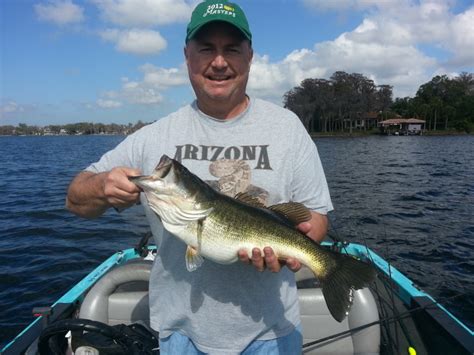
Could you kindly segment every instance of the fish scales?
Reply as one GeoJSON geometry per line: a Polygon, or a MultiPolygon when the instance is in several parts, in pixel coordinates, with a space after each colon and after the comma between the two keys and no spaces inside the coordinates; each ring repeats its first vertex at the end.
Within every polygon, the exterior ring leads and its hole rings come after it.
{"type": "Polygon", "coordinates": [[[205,255],[205,251],[201,250],[203,255],[217,262],[228,263],[237,261],[237,252],[241,249],[245,249],[250,256],[253,248],[263,249],[264,247],[271,246],[276,255],[280,258],[285,259],[289,257],[297,258],[305,264],[310,265],[312,269],[318,269],[320,275],[324,272],[323,267],[325,254],[319,245],[297,231],[277,222],[269,223],[272,216],[265,212],[253,207],[245,206],[233,206],[222,199],[213,203],[213,210],[203,223],[202,238],[202,248],[209,249],[204,246],[212,243],[212,248],[224,248],[232,250],[232,260],[217,260],[211,255],[205,255]]]}

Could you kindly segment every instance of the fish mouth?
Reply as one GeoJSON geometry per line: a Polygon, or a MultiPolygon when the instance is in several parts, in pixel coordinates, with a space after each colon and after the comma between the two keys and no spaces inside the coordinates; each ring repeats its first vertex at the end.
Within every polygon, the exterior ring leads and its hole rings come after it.
{"type": "Polygon", "coordinates": [[[147,175],[129,176],[128,178],[129,180],[144,189],[144,183],[148,181],[149,182],[165,179],[171,171],[173,167],[173,160],[166,155],[163,155],[160,160],[154,171],[151,175],[147,175]]]}
{"type": "Polygon", "coordinates": [[[169,157],[167,155],[163,155],[160,160],[153,174],[156,178],[165,178],[170,172],[173,166],[173,160],[169,157]]]}

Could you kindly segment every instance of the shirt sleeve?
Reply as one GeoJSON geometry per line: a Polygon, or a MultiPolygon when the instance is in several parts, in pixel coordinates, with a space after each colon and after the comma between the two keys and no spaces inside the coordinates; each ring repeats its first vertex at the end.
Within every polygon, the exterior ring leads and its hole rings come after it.
{"type": "Polygon", "coordinates": [[[138,132],[137,132],[127,137],[113,149],[105,153],[97,162],[93,163],[86,168],[85,171],[96,173],[107,171],[120,166],[140,169],[140,152],[139,147],[137,144],[137,136],[138,132]]]}
{"type": "Polygon", "coordinates": [[[301,124],[299,124],[296,131],[294,169],[292,183],[292,200],[304,204],[307,208],[324,215],[333,210],[333,207],[324,171],[316,145],[301,124]]]}

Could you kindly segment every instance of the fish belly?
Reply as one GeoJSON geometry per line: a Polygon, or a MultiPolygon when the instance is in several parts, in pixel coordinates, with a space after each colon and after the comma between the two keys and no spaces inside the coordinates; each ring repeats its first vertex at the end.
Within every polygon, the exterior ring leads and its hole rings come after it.
{"type": "Polygon", "coordinates": [[[240,248],[240,244],[235,242],[237,240],[230,240],[223,235],[217,234],[215,230],[204,227],[199,227],[199,222],[194,222],[183,225],[174,225],[163,223],[165,228],[172,234],[183,242],[197,251],[200,255],[209,260],[222,264],[230,264],[236,262],[238,259],[238,251],[240,248]]]}

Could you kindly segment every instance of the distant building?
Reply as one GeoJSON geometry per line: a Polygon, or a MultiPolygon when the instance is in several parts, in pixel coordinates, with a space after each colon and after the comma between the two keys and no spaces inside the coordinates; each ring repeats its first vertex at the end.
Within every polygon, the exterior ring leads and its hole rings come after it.
{"type": "Polygon", "coordinates": [[[48,127],[43,130],[43,135],[48,136],[56,134],[48,127]]]}
{"type": "Polygon", "coordinates": [[[362,113],[358,113],[356,117],[351,120],[347,118],[344,119],[344,129],[350,129],[352,124],[352,129],[365,130],[369,130],[376,127],[381,118],[380,114],[377,112],[366,112],[362,113]]]}
{"type": "Polygon", "coordinates": [[[425,123],[426,121],[413,118],[409,118],[405,119],[401,118],[397,118],[393,119],[390,119],[378,122],[378,126],[383,134],[394,135],[421,135],[425,127],[425,123]]]}

